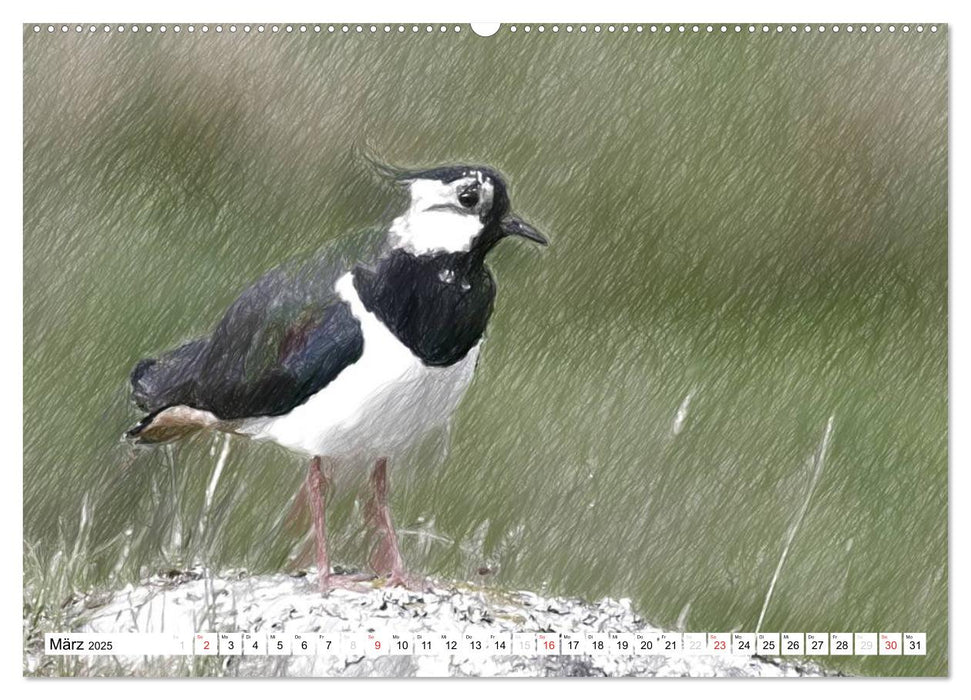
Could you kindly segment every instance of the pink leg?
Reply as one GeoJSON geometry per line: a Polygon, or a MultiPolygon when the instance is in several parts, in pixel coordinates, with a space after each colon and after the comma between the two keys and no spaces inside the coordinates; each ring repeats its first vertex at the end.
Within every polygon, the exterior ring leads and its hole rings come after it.
{"type": "Polygon", "coordinates": [[[311,460],[307,480],[307,491],[311,503],[312,519],[312,526],[314,534],[318,575],[318,584],[321,593],[325,593],[329,590],[330,569],[326,538],[325,502],[330,486],[329,476],[325,479],[321,469],[321,457],[315,457],[311,460]]]}
{"type": "Polygon", "coordinates": [[[370,565],[375,572],[382,575],[389,575],[388,585],[406,585],[410,582],[404,571],[403,563],[398,544],[397,536],[392,522],[388,498],[387,458],[382,457],[376,462],[370,477],[371,492],[365,507],[365,517],[378,539],[371,555],[370,565]]]}
{"type": "Polygon", "coordinates": [[[333,479],[332,471],[333,463],[329,460],[325,462],[319,457],[315,457],[310,464],[307,480],[307,497],[310,499],[318,576],[318,585],[321,593],[325,594],[339,586],[367,590],[361,583],[369,579],[368,575],[352,574],[338,575],[331,573],[327,543],[326,520],[326,505],[333,479]]]}

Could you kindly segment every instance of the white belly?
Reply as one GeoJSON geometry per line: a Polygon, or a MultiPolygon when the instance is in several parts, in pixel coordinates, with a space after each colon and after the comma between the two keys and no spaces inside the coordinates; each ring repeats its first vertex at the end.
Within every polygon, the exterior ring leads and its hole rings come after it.
{"type": "Polygon", "coordinates": [[[286,415],[248,420],[238,430],[256,439],[270,440],[290,449],[310,455],[338,457],[362,456],[377,457],[391,454],[405,447],[430,430],[445,424],[458,405],[472,378],[479,350],[478,344],[460,361],[448,367],[427,367],[372,314],[365,309],[358,296],[349,272],[338,281],[336,289],[361,324],[364,341],[363,357],[339,374],[330,384],[286,415]]]}

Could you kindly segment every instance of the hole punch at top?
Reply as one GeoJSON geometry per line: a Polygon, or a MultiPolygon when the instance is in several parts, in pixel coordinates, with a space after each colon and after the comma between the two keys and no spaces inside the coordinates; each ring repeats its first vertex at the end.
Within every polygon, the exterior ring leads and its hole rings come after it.
{"type": "Polygon", "coordinates": [[[474,22],[471,25],[472,32],[481,37],[487,37],[495,35],[499,31],[501,24],[497,22],[497,23],[474,22]]]}

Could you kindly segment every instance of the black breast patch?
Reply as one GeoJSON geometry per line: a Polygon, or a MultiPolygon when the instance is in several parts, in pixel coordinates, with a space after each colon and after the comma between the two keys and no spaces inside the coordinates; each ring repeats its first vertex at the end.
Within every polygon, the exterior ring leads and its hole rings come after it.
{"type": "Polygon", "coordinates": [[[415,255],[399,250],[382,259],[374,269],[358,266],[354,271],[354,285],[367,310],[375,314],[407,348],[429,366],[448,366],[461,360],[481,339],[492,312],[495,288],[491,275],[481,262],[476,264],[468,253],[430,255],[415,255]]]}

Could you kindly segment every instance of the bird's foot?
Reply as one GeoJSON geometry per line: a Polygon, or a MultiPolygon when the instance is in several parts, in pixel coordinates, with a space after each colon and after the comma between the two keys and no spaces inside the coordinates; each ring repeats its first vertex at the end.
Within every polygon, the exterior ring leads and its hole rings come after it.
{"type": "Polygon", "coordinates": [[[409,590],[427,592],[431,590],[433,583],[430,579],[409,573],[401,569],[395,569],[383,579],[383,587],[403,587],[409,590]]]}
{"type": "Polygon", "coordinates": [[[373,576],[363,573],[345,573],[339,574],[333,573],[329,573],[324,576],[318,576],[318,587],[321,594],[326,595],[335,590],[340,589],[361,592],[365,592],[374,589],[371,583],[373,576]]]}

